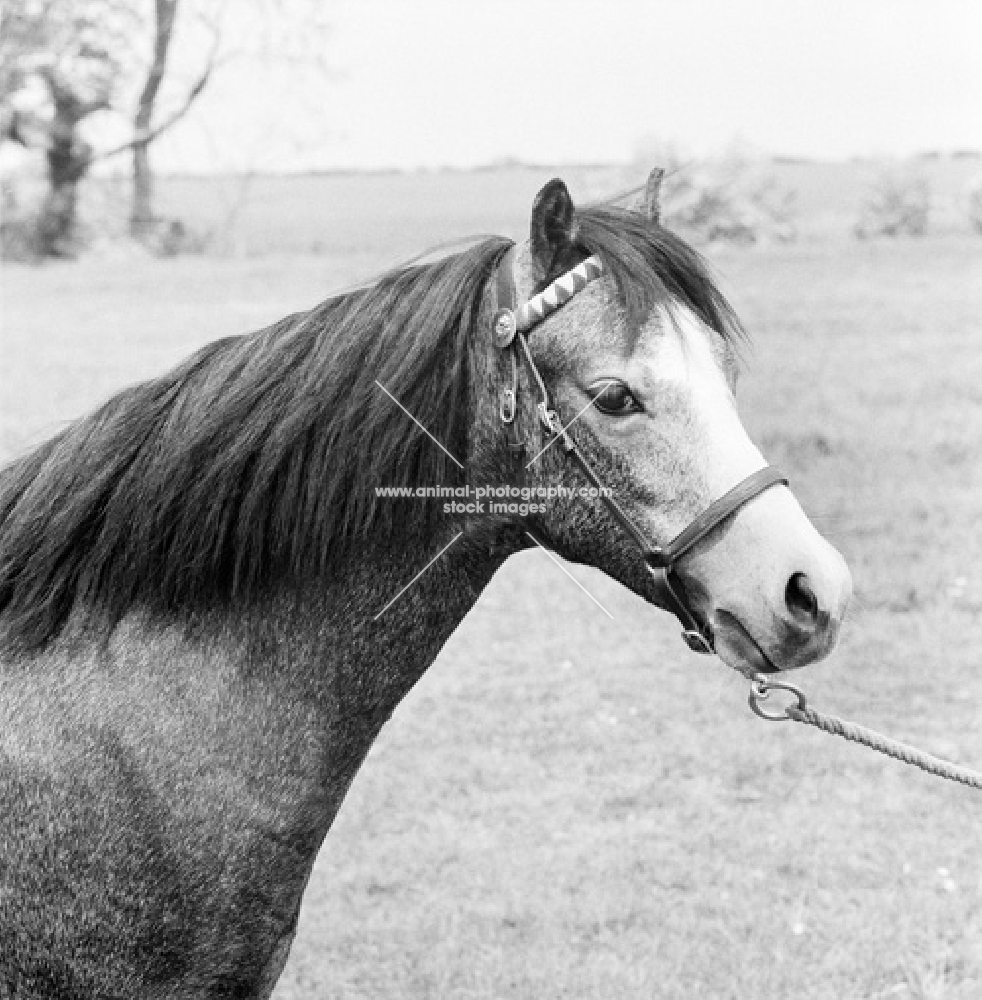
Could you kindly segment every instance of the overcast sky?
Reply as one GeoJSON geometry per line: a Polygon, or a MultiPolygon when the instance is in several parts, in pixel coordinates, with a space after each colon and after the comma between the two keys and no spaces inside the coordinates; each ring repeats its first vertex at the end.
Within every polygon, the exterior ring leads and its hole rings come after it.
{"type": "Polygon", "coordinates": [[[282,169],[348,167],[470,166],[508,157],[547,163],[625,161],[646,138],[674,143],[684,155],[718,152],[736,141],[765,153],[808,156],[903,155],[927,149],[982,148],[982,2],[978,0],[561,0],[323,0],[332,29],[325,46],[335,72],[329,78],[291,64],[232,63],[216,77],[193,115],[157,147],[157,163],[164,169],[282,169]]]}

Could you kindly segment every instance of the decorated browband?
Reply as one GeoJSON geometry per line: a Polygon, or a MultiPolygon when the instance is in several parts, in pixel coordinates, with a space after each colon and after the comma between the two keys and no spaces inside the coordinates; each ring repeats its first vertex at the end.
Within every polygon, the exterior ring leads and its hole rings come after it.
{"type": "Polygon", "coordinates": [[[604,270],[602,261],[596,256],[591,256],[558,278],[540,293],[534,296],[516,311],[516,323],[518,332],[524,332],[539,323],[564,304],[588,284],[602,275],[604,270]]]}

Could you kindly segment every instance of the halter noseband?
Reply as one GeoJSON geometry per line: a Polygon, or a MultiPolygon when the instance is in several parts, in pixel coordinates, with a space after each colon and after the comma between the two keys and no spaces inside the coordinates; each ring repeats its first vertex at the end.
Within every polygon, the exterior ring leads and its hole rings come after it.
{"type": "Polygon", "coordinates": [[[551,405],[549,393],[531,353],[527,333],[604,272],[603,262],[593,255],[558,278],[541,292],[519,307],[513,274],[513,265],[516,249],[513,245],[501,259],[495,278],[496,308],[492,320],[492,332],[497,346],[512,353],[512,388],[505,389],[500,416],[510,428],[509,448],[520,450],[525,443],[516,437],[513,424],[516,411],[518,347],[539,391],[538,416],[547,433],[560,440],[567,455],[574,460],[591,484],[598,489],[611,514],[638,546],[655,583],[654,603],[677,616],[683,628],[682,637],[693,652],[714,653],[714,635],[710,622],[700,622],[690,608],[675,575],[675,563],[733,513],[770,487],[789,484],[784,475],[769,466],[756,471],[714,502],[664,547],[652,545],[643,531],[615,501],[574,441],[551,405]]]}

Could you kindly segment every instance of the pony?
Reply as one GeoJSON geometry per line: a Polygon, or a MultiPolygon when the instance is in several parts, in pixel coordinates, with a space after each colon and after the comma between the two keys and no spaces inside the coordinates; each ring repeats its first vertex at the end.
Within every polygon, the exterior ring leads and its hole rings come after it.
{"type": "Polygon", "coordinates": [[[23,998],[266,998],[283,970],[314,857],[374,739],[507,557],[536,544],[603,571],[654,604],[665,603],[650,561],[621,527],[664,544],[708,509],[717,513],[672,565],[674,594],[726,663],[748,674],[799,667],[826,656],[835,642],[852,586],[842,557],[817,533],[780,477],[759,480],[766,462],[741,425],[734,401],[742,327],[697,252],[659,222],[657,170],[639,206],[575,208],[563,181],[551,181],[535,198],[526,242],[491,237],[436,262],[407,266],[255,333],[210,344],[165,375],[126,389],[0,474],[0,996],[23,998]],[[528,365],[512,350],[502,288],[519,304],[543,294],[552,304],[525,343],[528,365]],[[542,502],[483,505],[467,498],[504,489],[542,502]],[[724,511],[715,505],[749,477],[758,487],[724,511]],[[590,280],[563,283],[592,260],[590,280]]]}

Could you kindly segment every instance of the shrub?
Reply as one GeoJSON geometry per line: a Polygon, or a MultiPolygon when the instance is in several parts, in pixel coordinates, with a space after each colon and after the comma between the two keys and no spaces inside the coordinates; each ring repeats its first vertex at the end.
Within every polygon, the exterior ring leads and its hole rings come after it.
{"type": "Polygon", "coordinates": [[[1,182],[0,195],[2,202],[2,215],[0,215],[0,258],[5,260],[26,261],[35,259],[37,252],[37,218],[35,213],[26,212],[19,204],[15,189],[5,177],[1,182]]]}
{"type": "Polygon", "coordinates": [[[662,189],[662,220],[665,225],[696,241],[729,243],[747,245],[763,242],[788,242],[796,238],[796,194],[782,186],[764,168],[739,153],[731,153],[721,160],[686,162],[671,148],[649,144],[638,150],[636,171],[656,164],[666,168],[662,189]]]}
{"type": "Polygon", "coordinates": [[[205,236],[193,230],[179,218],[156,218],[148,231],[140,237],[139,242],[154,256],[164,257],[202,253],[206,250],[208,241],[205,236]]]}
{"type": "Polygon", "coordinates": [[[974,182],[970,184],[967,194],[967,212],[969,222],[974,232],[982,235],[982,176],[976,178],[974,182]]]}
{"type": "Polygon", "coordinates": [[[741,164],[703,165],[665,179],[663,219],[667,227],[684,231],[698,239],[748,245],[767,241],[788,242],[796,238],[794,193],[780,187],[773,178],[741,164]]]}
{"type": "MultiPolygon", "coordinates": [[[[129,179],[124,177],[91,177],[80,187],[75,240],[63,251],[68,256],[90,252],[132,255],[173,256],[188,253],[202,253],[208,248],[208,236],[173,218],[156,218],[144,235],[137,239],[129,234],[129,179]]],[[[41,175],[24,174],[14,177],[4,177],[2,181],[2,215],[0,219],[0,256],[3,260],[33,262],[40,260],[42,251],[40,232],[42,206],[46,192],[46,183],[41,175]]]]}
{"type": "Polygon", "coordinates": [[[859,218],[854,228],[854,234],[860,238],[880,236],[920,236],[926,233],[931,206],[931,191],[927,179],[922,175],[905,170],[881,172],[868,186],[861,203],[859,218]]]}

